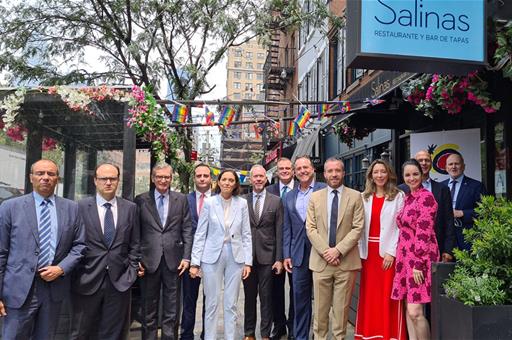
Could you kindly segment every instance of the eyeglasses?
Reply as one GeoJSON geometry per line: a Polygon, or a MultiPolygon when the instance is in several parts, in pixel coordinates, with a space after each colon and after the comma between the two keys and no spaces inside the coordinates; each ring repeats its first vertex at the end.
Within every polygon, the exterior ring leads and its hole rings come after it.
{"type": "Polygon", "coordinates": [[[172,176],[155,176],[153,177],[157,180],[171,180],[172,176]]]}
{"type": "Polygon", "coordinates": [[[44,171],[37,171],[32,174],[32,175],[40,177],[44,176],[45,174],[49,177],[57,177],[58,175],[58,174],[54,172],[44,171]]]}
{"type": "Polygon", "coordinates": [[[120,179],[117,177],[96,177],[96,181],[97,180],[102,183],[105,183],[109,181],[112,183],[114,183],[118,181],[120,179]]]}

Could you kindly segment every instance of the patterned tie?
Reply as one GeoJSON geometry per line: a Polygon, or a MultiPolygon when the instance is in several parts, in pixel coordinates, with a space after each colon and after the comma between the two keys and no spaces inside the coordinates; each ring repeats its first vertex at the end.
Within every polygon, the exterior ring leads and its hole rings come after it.
{"type": "Polygon", "coordinates": [[[284,198],[288,190],[288,187],[287,186],[283,186],[283,188],[281,190],[281,196],[280,194],[281,199],[284,198]]]}
{"type": "Polygon", "coordinates": [[[106,245],[110,247],[111,244],[114,238],[115,231],[115,227],[113,215],[111,208],[112,204],[107,202],[102,205],[106,208],[106,210],[104,220],[104,238],[106,245]]]}
{"type": "Polygon", "coordinates": [[[261,195],[260,194],[256,194],[256,200],[254,208],[254,212],[255,218],[256,223],[259,223],[260,215],[260,199],[261,195]]]}
{"type": "Polygon", "coordinates": [[[49,206],[53,203],[48,199],[46,199],[41,203],[42,207],[40,218],[39,233],[39,238],[40,252],[38,258],[38,267],[39,269],[50,265],[51,243],[52,236],[51,223],[50,210],[49,206]]]}
{"type": "Polygon", "coordinates": [[[165,197],[164,195],[160,195],[159,197],[157,210],[158,210],[159,217],[161,222],[161,225],[164,226],[165,224],[164,215],[165,217],[164,210],[164,201],[165,197]]]}
{"type": "Polygon", "coordinates": [[[452,184],[450,192],[451,194],[452,201],[454,200],[456,188],[457,182],[457,180],[454,180],[450,183],[452,184]]]}
{"type": "Polygon", "coordinates": [[[337,190],[333,190],[334,197],[332,201],[331,210],[330,222],[329,235],[329,247],[335,247],[336,243],[336,232],[337,228],[338,210],[338,192],[337,190]]]}
{"type": "Polygon", "coordinates": [[[205,194],[206,193],[201,193],[199,200],[198,210],[198,214],[199,216],[201,212],[204,204],[205,194]]]}

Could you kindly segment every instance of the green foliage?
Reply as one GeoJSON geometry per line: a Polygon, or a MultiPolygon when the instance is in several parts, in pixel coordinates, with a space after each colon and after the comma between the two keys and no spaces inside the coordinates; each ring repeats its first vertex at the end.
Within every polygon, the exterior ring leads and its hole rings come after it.
{"type": "Polygon", "coordinates": [[[512,22],[508,22],[504,27],[497,28],[496,37],[496,43],[497,47],[494,54],[493,59],[495,64],[498,65],[498,69],[500,66],[504,77],[512,79],[512,62],[511,58],[512,50],[512,22]]]}
{"type": "Polygon", "coordinates": [[[469,305],[487,305],[512,304],[512,203],[502,198],[497,199],[492,196],[484,196],[476,211],[478,216],[472,229],[464,230],[464,239],[472,244],[472,249],[468,251],[455,250],[455,255],[458,261],[454,272],[444,285],[448,296],[456,298],[469,305]]]}

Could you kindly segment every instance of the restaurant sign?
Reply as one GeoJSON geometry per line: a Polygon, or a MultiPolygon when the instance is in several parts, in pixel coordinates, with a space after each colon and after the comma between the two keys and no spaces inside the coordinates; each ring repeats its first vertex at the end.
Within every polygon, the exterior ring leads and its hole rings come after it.
{"type": "Polygon", "coordinates": [[[486,0],[353,0],[347,2],[347,54],[350,68],[360,68],[433,73],[464,73],[482,66],[486,63],[486,0]]]}

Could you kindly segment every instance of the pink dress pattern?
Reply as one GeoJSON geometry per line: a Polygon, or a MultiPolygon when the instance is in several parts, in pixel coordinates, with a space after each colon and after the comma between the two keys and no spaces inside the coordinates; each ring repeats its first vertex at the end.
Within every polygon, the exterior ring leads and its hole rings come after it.
{"type": "Polygon", "coordinates": [[[439,252],[434,227],[434,223],[437,210],[437,204],[434,197],[431,192],[423,188],[421,188],[414,193],[406,194],[403,208],[399,213],[397,217],[397,225],[400,230],[396,256],[395,276],[393,282],[392,299],[399,300],[406,298],[408,303],[429,303],[431,300],[431,265],[432,261],[437,261],[439,257],[439,252]],[[424,277],[424,282],[419,285],[415,283],[413,276],[413,269],[422,270],[424,277]]]}

